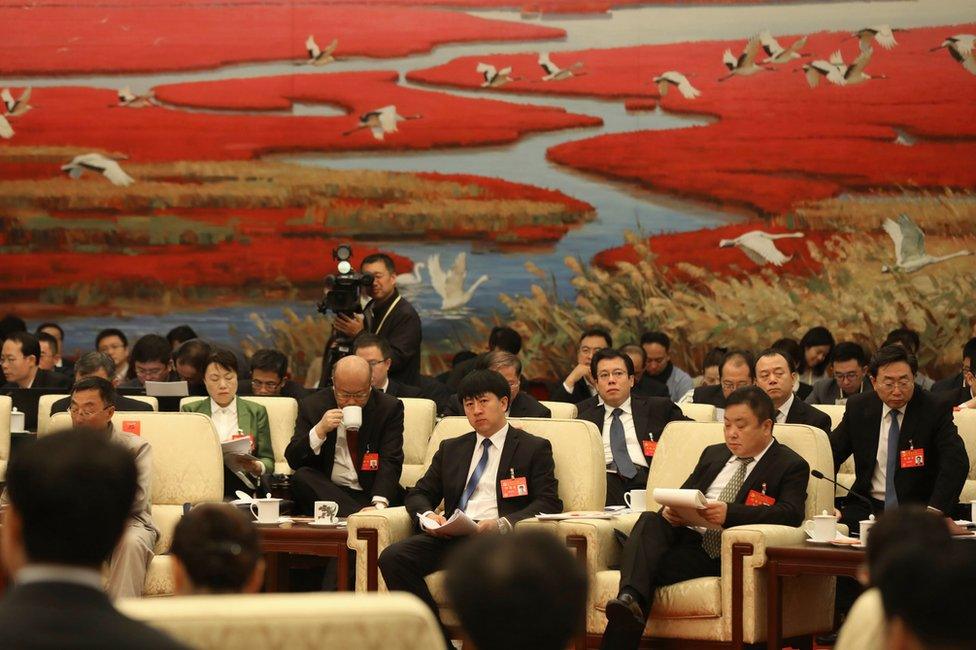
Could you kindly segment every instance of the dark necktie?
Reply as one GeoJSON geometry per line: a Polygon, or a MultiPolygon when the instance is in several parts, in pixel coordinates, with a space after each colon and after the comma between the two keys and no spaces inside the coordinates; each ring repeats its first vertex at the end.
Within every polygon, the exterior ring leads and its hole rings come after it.
{"type": "MultiPolygon", "coordinates": [[[[720,493],[718,500],[728,503],[732,503],[743,486],[748,466],[754,461],[753,457],[736,458],[740,465],[720,493]]],[[[711,559],[719,557],[721,550],[721,529],[707,529],[703,534],[702,546],[711,559]]]]}
{"type": "Polygon", "coordinates": [[[891,410],[889,414],[891,421],[888,433],[888,441],[885,488],[885,510],[899,506],[895,484],[895,474],[898,467],[900,430],[898,420],[899,411],[891,410]]]}
{"type": "Polygon", "coordinates": [[[345,434],[347,445],[353,465],[354,471],[358,471],[360,467],[360,461],[358,441],[358,430],[346,429],[345,434]]]}
{"type": "Polygon", "coordinates": [[[467,504],[477,487],[487,466],[489,457],[489,451],[491,447],[491,440],[486,438],[482,443],[482,454],[477,465],[471,475],[467,483],[457,508],[459,510],[465,510],[467,504]]]}
{"type": "Polygon", "coordinates": [[[620,416],[624,412],[619,408],[615,408],[612,412],[612,417],[610,427],[610,445],[613,462],[616,466],[619,475],[628,480],[634,477],[637,473],[637,469],[628,452],[624,429],[620,416]]]}

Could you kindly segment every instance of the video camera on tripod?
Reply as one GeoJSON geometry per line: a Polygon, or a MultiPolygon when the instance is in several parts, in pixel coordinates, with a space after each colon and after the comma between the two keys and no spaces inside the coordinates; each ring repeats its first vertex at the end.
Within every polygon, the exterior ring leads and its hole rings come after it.
{"type": "MultiPolygon", "coordinates": [[[[326,276],[323,298],[317,305],[318,313],[325,314],[331,312],[336,315],[345,315],[350,317],[363,312],[360,296],[362,289],[371,287],[374,280],[373,275],[360,273],[354,269],[350,261],[352,254],[351,246],[342,243],[333,250],[332,257],[337,263],[336,269],[337,273],[326,276]]],[[[323,379],[330,377],[333,363],[352,353],[352,340],[334,329],[323,369],[323,379]]]]}

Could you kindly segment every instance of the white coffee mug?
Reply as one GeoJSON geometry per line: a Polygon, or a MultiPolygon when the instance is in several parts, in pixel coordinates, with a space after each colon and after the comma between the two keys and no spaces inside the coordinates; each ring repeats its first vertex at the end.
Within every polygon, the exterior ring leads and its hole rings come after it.
{"type": "Polygon", "coordinates": [[[21,412],[14,406],[10,414],[10,432],[21,433],[25,432],[25,413],[21,412]]]}
{"type": "Polygon", "coordinates": [[[362,406],[352,405],[342,408],[342,423],[345,428],[348,429],[358,430],[362,424],[362,406]]]}
{"type": "Polygon", "coordinates": [[[636,512],[642,512],[646,510],[646,503],[647,491],[643,489],[635,489],[624,494],[624,500],[628,508],[636,512]]]}
{"type": "Polygon", "coordinates": [[[250,508],[253,515],[255,516],[257,523],[268,524],[277,523],[279,519],[279,512],[281,499],[277,498],[257,498],[252,501],[250,508]]]}
{"type": "Polygon", "coordinates": [[[972,500],[971,503],[971,521],[975,523],[976,523],[976,500],[972,500]]]}
{"type": "Polygon", "coordinates": [[[818,542],[827,542],[836,538],[836,518],[832,515],[824,514],[815,516],[812,520],[807,520],[804,524],[803,528],[813,541],[818,542]]]}
{"type": "Polygon", "coordinates": [[[321,524],[328,523],[332,524],[338,522],[338,513],[339,507],[337,502],[331,501],[314,501],[314,521],[321,524]]]}
{"type": "Polygon", "coordinates": [[[859,537],[861,545],[866,546],[868,543],[868,539],[870,528],[875,524],[875,520],[872,514],[869,519],[859,521],[859,537]]]}

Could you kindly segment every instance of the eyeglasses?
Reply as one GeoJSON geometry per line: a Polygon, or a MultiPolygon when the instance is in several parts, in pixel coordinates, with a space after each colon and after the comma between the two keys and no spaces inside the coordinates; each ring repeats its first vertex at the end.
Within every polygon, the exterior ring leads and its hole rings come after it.
{"type": "Polygon", "coordinates": [[[745,387],[751,385],[747,382],[742,382],[736,383],[725,381],[721,382],[722,390],[730,392],[740,388],[745,387]]]}
{"type": "Polygon", "coordinates": [[[856,371],[844,373],[835,373],[834,378],[839,382],[852,382],[858,379],[860,375],[860,373],[856,371]]]}
{"type": "Polygon", "coordinates": [[[888,379],[881,382],[880,385],[887,390],[894,390],[896,387],[903,391],[908,389],[914,384],[914,380],[911,378],[900,378],[902,379],[894,380],[888,379]]]}
{"type": "Polygon", "coordinates": [[[263,381],[252,379],[251,384],[252,388],[257,389],[262,389],[273,390],[279,387],[283,382],[279,380],[280,381],[263,381]]]}
{"type": "Polygon", "coordinates": [[[608,371],[601,372],[597,374],[597,379],[601,381],[605,381],[612,377],[616,380],[621,380],[629,375],[626,371],[618,370],[608,371]]]}
{"type": "Polygon", "coordinates": [[[352,400],[354,399],[359,400],[368,398],[371,389],[367,388],[366,390],[353,393],[342,391],[335,389],[336,398],[340,400],[352,400]]]}
{"type": "Polygon", "coordinates": [[[102,412],[113,406],[111,404],[99,409],[92,411],[86,410],[82,410],[76,405],[71,405],[69,408],[70,415],[77,416],[84,418],[89,418],[102,412]]]}
{"type": "Polygon", "coordinates": [[[376,367],[377,366],[382,364],[385,363],[386,359],[381,359],[383,360],[372,360],[368,361],[368,363],[371,369],[376,367]]]}
{"type": "Polygon", "coordinates": [[[159,376],[167,372],[167,367],[162,365],[155,367],[142,367],[138,364],[135,365],[135,372],[136,376],[142,378],[159,376]]]}

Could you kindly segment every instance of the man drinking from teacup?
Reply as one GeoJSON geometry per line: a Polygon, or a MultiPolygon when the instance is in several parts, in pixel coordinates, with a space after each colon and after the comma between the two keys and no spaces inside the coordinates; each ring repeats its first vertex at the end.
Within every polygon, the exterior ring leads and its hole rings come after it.
{"type": "Polygon", "coordinates": [[[606,348],[594,354],[591,361],[591,373],[596,382],[598,395],[579,404],[579,418],[593,422],[602,432],[607,478],[606,505],[624,505],[624,495],[631,490],[642,490],[646,486],[649,466],[652,461],[657,442],[665,426],[671,421],[688,419],[669,398],[632,395],[636,369],[630,356],[618,350],[606,348]]]}
{"type": "Polygon", "coordinates": [[[657,512],[644,512],[637,522],[623,548],[618,596],[606,604],[608,622],[601,647],[616,650],[638,647],[652,604],[656,587],[673,584],[699,577],[721,575],[721,535],[724,528],[749,524],[774,524],[798,526],[803,519],[809,471],[808,463],[794,451],[776,441],[772,435],[776,412],[770,397],[755,385],[736,390],[728,396],[724,419],[725,443],[708,446],[704,449],[694,470],[681,488],[701,490],[709,503],[697,513],[714,527],[692,527],[673,509],[666,507],[657,512]]]}
{"type": "Polygon", "coordinates": [[[403,449],[404,408],[399,399],[371,389],[371,369],[366,360],[356,356],[346,356],[333,366],[332,386],[309,395],[300,401],[295,433],[285,452],[286,459],[295,472],[292,478],[292,488],[298,512],[310,515],[315,501],[333,501],[339,504],[338,515],[344,517],[363,509],[398,505],[402,498],[399,482],[404,458],[403,449]]]}

